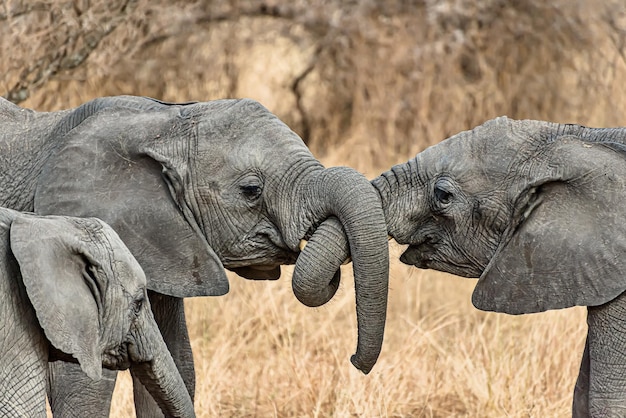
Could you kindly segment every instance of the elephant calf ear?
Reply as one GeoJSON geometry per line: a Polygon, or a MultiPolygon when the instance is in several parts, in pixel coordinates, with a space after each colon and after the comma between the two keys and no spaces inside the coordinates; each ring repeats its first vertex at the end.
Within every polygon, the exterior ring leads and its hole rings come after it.
{"type": "Polygon", "coordinates": [[[18,216],[11,225],[10,234],[11,249],[19,265],[26,291],[47,338],[54,347],[76,358],[84,371],[91,379],[100,380],[102,371],[102,359],[99,349],[100,339],[98,309],[96,301],[83,277],[86,255],[80,253],[80,246],[76,234],[76,227],[58,217],[45,218],[30,216],[18,216]]]}
{"type": "Polygon", "coordinates": [[[472,297],[473,304],[479,309],[514,314],[530,313],[576,306],[593,306],[608,302],[626,290],[626,154],[622,145],[609,143],[586,143],[575,137],[560,137],[545,150],[550,159],[527,190],[536,193],[533,207],[518,208],[525,218],[520,225],[511,225],[512,233],[502,242],[495,255],[479,280],[472,297]]]}

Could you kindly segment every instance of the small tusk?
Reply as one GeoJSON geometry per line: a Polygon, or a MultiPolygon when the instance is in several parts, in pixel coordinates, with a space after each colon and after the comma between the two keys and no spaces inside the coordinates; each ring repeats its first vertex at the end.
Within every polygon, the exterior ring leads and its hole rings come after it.
{"type": "Polygon", "coordinates": [[[349,257],[341,264],[344,265],[345,265],[351,262],[352,261],[351,257],[349,257]]]}
{"type": "Polygon", "coordinates": [[[388,241],[390,241],[394,238],[392,236],[388,235],[388,241]]]}

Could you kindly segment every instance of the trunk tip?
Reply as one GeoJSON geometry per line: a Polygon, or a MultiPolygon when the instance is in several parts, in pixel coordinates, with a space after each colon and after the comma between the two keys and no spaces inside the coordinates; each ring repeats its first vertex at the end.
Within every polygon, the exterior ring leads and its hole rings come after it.
{"type": "Polygon", "coordinates": [[[364,374],[367,375],[371,370],[376,362],[371,363],[365,363],[360,359],[358,358],[357,354],[353,354],[355,355],[352,355],[350,360],[353,365],[364,374]]]}

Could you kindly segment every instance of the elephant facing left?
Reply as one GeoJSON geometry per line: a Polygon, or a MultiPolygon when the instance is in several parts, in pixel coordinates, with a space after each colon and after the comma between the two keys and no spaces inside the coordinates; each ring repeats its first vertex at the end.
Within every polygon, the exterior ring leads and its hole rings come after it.
{"type": "Polygon", "coordinates": [[[482,310],[513,314],[524,314],[578,306],[587,306],[588,334],[573,398],[572,413],[573,417],[624,417],[626,407],[626,128],[597,128],[533,120],[516,120],[500,116],[468,131],[461,132],[421,152],[414,158],[393,167],[372,181],[381,196],[389,233],[398,243],[408,245],[400,259],[403,263],[426,269],[432,269],[478,280],[472,296],[474,306],[482,310]]]}
{"type": "Polygon", "coordinates": [[[145,275],[137,262],[111,227],[97,218],[78,218],[59,216],[38,216],[0,208],[0,348],[0,417],[45,417],[46,382],[48,377],[48,362],[58,360],[77,362],[90,379],[100,380],[103,367],[116,370],[132,368],[167,416],[195,417],[191,398],[157,327],[147,297],[145,275]]]}

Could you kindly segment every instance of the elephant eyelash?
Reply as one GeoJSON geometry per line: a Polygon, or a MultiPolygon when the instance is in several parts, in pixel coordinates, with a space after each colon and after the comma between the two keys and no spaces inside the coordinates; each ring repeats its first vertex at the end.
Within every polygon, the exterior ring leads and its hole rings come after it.
{"type": "Polygon", "coordinates": [[[245,197],[250,200],[254,200],[258,199],[261,195],[262,193],[262,189],[260,186],[256,185],[247,185],[245,186],[240,186],[241,191],[244,196],[245,197]]]}
{"type": "Polygon", "coordinates": [[[442,204],[448,204],[452,201],[453,194],[439,187],[435,186],[434,190],[434,194],[437,200],[442,204]]]}
{"type": "Polygon", "coordinates": [[[144,295],[142,293],[142,295],[133,300],[132,305],[133,313],[138,316],[144,304],[146,299],[144,295]]]}
{"type": "Polygon", "coordinates": [[[453,191],[456,191],[455,182],[445,174],[438,177],[435,181],[432,187],[432,191],[435,203],[435,210],[439,209],[439,210],[443,209],[447,206],[452,203],[455,198],[455,195],[453,191]]]}

